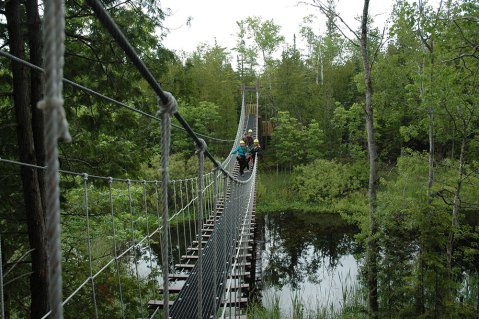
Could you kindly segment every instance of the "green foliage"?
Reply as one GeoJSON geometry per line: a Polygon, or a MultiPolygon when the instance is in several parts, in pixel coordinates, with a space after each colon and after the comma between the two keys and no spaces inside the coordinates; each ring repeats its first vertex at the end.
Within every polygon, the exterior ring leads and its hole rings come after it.
{"type": "MultiPolygon", "coordinates": [[[[435,183],[431,191],[432,197],[428,197],[428,163],[427,154],[405,150],[397,163],[397,173],[391,178],[382,181],[383,188],[378,194],[378,209],[381,226],[378,238],[383,251],[380,262],[379,290],[383,300],[385,315],[397,314],[401,317],[411,317],[415,312],[414,304],[418,286],[422,287],[426,304],[430,304],[429,315],[439,308],[449,309],[448,311],[456,312],[454,305],[447,303],[446,286],[460,287],[461,278],[465,275],[458,269],[453,270],[456,276],[455,283],[448,280],[445,255],[448,230],[451,222],[450,213],[452,209],[456,164],[447,159],[439,163],[435,177],[442,183],[435,183]],[[438,276],[445,277],[438,283],[438,276]],[[417,247],[422,247],[419,253],[417,247]]],[[[454,260],[470,273],[474,273],[478,255],[474,239],[478,232],[466,224],[460,223],[454,260]]],[[[470,170],[465,184],[472,188],[464,192],[464,202],[472,200],[479,183],[470,170]]]]}
{"type": "MultiPolygon", "coordinates": [[[[170,178],[171,180],[189,178],[198,176],[198,156],[192,154],[189,158],[185,158],[181,153],[177,153],[170,156],[169,170],[170,178]]],[[[159,155],[153,157],[151,161],[143,166],[142,171],[149,179],[154,180],[161,180],[161,159],[159,155]]],[[[204,172],[206,173],[210,172],[213,168],[213,163],[205,158],[204,167],[204,172]]]]}
{"type": "Polygon", "coordinates": [[[364,113],[363,108],[361,105],[354,103],[348,110],[341,103],[336,103],[336,106],[334,110],[333,125],[341,137],[341,142],[336,151],[339,154],[358,160],[365,157],[365,150],[363,146],[366,140],[366,135],[364,123],[364,113]]]}
{"type": "Polygon", "coordinates": [[[272,137],[276,154],[276,158],[281,167],[291,167],[298,164],[310,162],[322,155],[323,132],[320,128],[318,123],[314,120],[306,126],[301,125],[296,118],[292,117],[288,112],[278,112],[278,116],[274,118],[275,128],[272,137]]]}
{"type": "Polygon", "coordinates": [[[293,187],[298,192],[298,196],[303,200],[309,203],[316,203],[324,205],[331,205],[336,201],[341,198],[347,197],[357,191],[363,190],[367,185],[367,171],[364,164],[357,163],[347,164],[343,164],[333,161],[319,159],[308,165],[296,167],[294,171],[293,187]]]}
{"type": "Polygon", "coordinates": [[[256,52],[256,55],[262,55],[264,65],[270,65],[272,61],[272,55],[277,49],[280,44],[284,41],[284,37],[280,33],[281,26],[275,24],[273,20],[267,20],[263,21],[261,17],[254,16],[252,17],[247,17],[244,21],[240,21],[247,36],[242,39],[246,39],[250,40],[250,43],[246,44],[245,48],[249,48],[256,52]]]}
{"type": "Polygon", "coordinates": [[[198,132],[216,137],[232,139],[235,135],[238,121],[238,111],[241,104],[240,93],[238,89],[240,83],[232,68],[230,58],[226,49],[217,45],[212,46],[202,45],[187,59],[185,71],[185,76],[191,85],[191,92],[180,97],[190,105],[197,105],[205,101],[217,105],[216,110],[221,116],[221,121],[207,124],[215,130],[201,131],[198,132]]]}
{"type": "Polygon", "coordinates": [[[297,202],[293,192],[292,192],[290,182],[291,177],[290,174],[281,173],[277,175],[275,174],[269,174],[263,173],[258,175],[257,192],[257,210],[260,212],[266,212],[290,210],[293,202],[297,202]]]}
{"type": "MultiPolygon", "coordinates": [[[[196,104],[183,103],[180,99],[181,113],[183,117],[189,124],[192,130],[201,134],[204,132],[208,136],[218,136],[219,132],[217,128],[221,118],[219,112],[219,107],[216,105],[210,102],[203,101],[196,104]]],[[[184,131],[177,130],[173,136],[171,148],[171,152],[182,154],[185,161],[193,155],[196,149],[196,145],[189,135],[184,131]]],[[[205,140],[208,144],[209,140],[205,140]]]]}

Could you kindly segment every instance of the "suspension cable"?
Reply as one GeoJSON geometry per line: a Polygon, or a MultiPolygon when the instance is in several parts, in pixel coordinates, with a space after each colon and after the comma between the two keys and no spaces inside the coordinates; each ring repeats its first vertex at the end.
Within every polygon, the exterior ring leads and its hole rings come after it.
{"type": "Polygon", "coordinates": [[[166,92],[166,94],[162,92],[164,97],[158,100],[160,106],[159,113],[161,120],[161,167],[162,183],[161,187],[162,203],[161,207],[162,211],[163,230],[161,239],[162,257],[163,288],[164,304],[164,317],[169,319],[169,299],[168,278],[169,274],[168,261],[169,220],[168,219],[168,195],[169,173],[170,132],[171,134],[170,119],[171,115],[177,112],[177,106],[176,101],[170,93],[166,92]]]}
{"type": "MultiPolygon", "coordinates": [[[[87,4],[91,7],[103,25],[132,62],[140,73],[155,92],[161,101],[165,104],[169,104],[173,95],[167,95],[162,89],[144,63],[139,57],[132,46],[103,6],[98,0],[86,0],[87,4]]],[[[173,114],[194,141],[198,147],[202,147],[202,143],[200,139],[177,110],[173,114]]],[[[205,155],[213,162],[214,166],[219,168],[224,174],[228,175],[232,179],[236,179],[228,172],[222,166],[212,155],[208,150],[205,150],[205,155]]]]}

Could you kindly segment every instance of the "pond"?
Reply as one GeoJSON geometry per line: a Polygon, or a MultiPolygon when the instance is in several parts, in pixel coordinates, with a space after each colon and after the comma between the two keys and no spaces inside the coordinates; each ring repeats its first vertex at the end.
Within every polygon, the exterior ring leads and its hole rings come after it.
{"type": "Polygon", "coordinates": [[[257,215],[256,220],[260,233],[258,245],[261,250],[261,271],[262,281],[260,291],[260,297],[264,306],[269,310],[275,302],[279,304],[282,313],[291,314],[293,298],[298,301],[309,310],[315,311],[319,308],[340,308],[344,299],[358,286],[358,262],[354,256],[361,248],[355,243],[354,235],[359,230],[348,224],[338,215],[318,213],[296,213],[286,212],[277,214],[257,215]]]}

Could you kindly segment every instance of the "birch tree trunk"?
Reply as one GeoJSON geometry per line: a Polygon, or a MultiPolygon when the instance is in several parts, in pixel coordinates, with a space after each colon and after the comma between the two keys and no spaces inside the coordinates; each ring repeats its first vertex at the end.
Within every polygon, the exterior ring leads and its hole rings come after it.
{"type": "Polygon", "coordinates": [[[377,274],[378,268],[377,264],[378,254],[378,245],[376,237],[377,229],[377,220],[376,216],[377,200],[377,186],[378,180],[377,163],[378,159],[374,128],[374,116],[372,104],[372,91],[371,70],[368,53],[368,18],[369,0],[365,0],[362,14],[361,27],[360,46],[364,71],[364,79],[366,91],[365,94],[365,105],[367,137],[368,144],[369,164],[370,168],[369,173],[368,197],[369,201],[369,221],[370,225],[367,244],[368,294],[368,305],[371,318],[378,318],[378,289],[377,274]]]}

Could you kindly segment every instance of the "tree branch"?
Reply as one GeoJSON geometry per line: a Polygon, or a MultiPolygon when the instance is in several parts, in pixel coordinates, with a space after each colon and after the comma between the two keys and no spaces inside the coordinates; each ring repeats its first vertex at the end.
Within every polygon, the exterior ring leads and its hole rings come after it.
{"type": "MultiPolygon", "coordinates": [[[[321,12],[322,13],[328,17],[333,16],[339,19],[344,26],[355,36],[358,41],[359,41],[360,37],[357,32],[352,29],[340,15],[326,6],[319,0],[313,0],[313,3],[301,2],[299,3],[304,4],[305,4],[316,8],[320,10],[321,12]]],[[[339,26],[333,19],[332,23],[333,23],[337,30],[352,44],[357,47],[359,47],[359,44],[358,44],[346,35],[343,30],[339,26]]]]}

